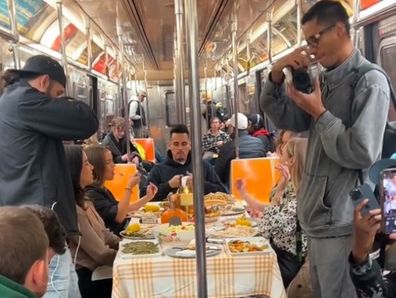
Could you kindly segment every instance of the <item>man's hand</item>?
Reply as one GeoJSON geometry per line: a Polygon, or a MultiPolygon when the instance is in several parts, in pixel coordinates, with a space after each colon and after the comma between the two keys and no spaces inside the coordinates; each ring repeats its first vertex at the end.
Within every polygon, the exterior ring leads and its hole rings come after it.
{"type": "Polygon", "coordinates": [[[294,87],[292,83],[288,83],[288,95],[296,104],[298,106],[312,116],[316,121],[326,110],[323,104],[319,80],[319,77],[315,81],[315,88],[313,92],[309,94],[304,93],[299,91],[294,87]]]}
{"type": "Polygon", "coordinates": [[[353,242],[352,253],[353,259],[356,264],[359,264],[365,261],[368,255],[371,251],[376,233],[380,230],[381,226],[381,210],[379,209],[370,210],[367,214],[363,215],[361,213],[362,208],[368,203],[368,198],[359,203],[356,207],[354,213],[354,229],[353,242]]]}
{"type": "Polygon", "coordinates": [[[182,175],[176,175],[172,177],[168,182],[169,185],[172,189],[179,188],[181,184],[181,179],[182,175]]]}
{"type": "Polygon", "coordinates": [[[218,141],[217,143],[216,141],[216,146],[219,147],[223,146],[224,144],[224,142],[222,141],[218,141]]]}
{"type": "Polygon", "coordinates": [[[304,68],[309,65],[311,61],[306,46],[304,46],[294,50],[293,52],[287,55],[273,64],[272,68],[271,73],[272,82],[276,84],[282,83],[283,77],[283,69],[286,67],[290,67],[294,69],[304,68]]]}
{"type": "Polygon", "coordinates": [[[128,161],[129,158],[127,153],[123,155],[122,154],[121,159],[123,161],[128,161]]]}

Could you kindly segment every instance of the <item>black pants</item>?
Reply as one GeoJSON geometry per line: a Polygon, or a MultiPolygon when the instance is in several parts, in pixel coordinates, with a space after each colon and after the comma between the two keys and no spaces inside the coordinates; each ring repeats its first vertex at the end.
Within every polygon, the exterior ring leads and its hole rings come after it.
{"type": "Polygon", "coordinates": [[[81,268],[76,270],[79,279],[78,282],[80,291],[82,298],[111,298],[112,284],[112,279],[108,279],[93,281],[91,279],[92,275],[92,271],[86,268],[81,268]]]}
{"type": "Polygon", "coordinates": [[[283,250],[272,244],[271,244],[273,248],[277,255],[278,262],[280,271],[285,288],[287,288],[290,283],[294,278],[296,276],[300,269],[303,264],[303,262],[298,262],[297,257],[287,251],[283,250]]]}

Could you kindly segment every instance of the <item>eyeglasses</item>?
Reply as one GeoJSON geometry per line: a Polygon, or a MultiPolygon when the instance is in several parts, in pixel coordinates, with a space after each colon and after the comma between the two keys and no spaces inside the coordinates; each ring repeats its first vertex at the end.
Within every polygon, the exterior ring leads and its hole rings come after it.
{"type": "Polygon", "coordinates": [[[336,24],[329,25],[331,26],[326,27],[314,35],[311,36],[306,39],[307,45],[313,47],[317,47],[323,34],[331,30],[336,24]]]}

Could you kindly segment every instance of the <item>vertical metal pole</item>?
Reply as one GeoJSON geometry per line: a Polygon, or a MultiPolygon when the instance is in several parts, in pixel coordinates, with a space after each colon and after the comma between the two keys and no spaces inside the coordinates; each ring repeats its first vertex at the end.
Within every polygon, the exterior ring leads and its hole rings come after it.
{"type": "Polygon", "coordinates": [[[205,239],[204,208],[202,199],[204,195],[203,188],[203,172],[201,134],[201,121],[200,106],[198,57],[197,6],[196,0],[185,0],[185,15],[187,34],[186,42],[189,55],[189,86],[190,118],[192,134],[192,140],[193,182],[193,189],[195,201],[194,210],[195,208],[195,230],[196,248],[197,256],[196,260],[197,274],[197,297],[202,298],[207,298],[207,292],[206,266],[205,239]]]}
{"type": "Polygon", "coordinates": [[[271,50],[272,44],[272,14],[273,13],[269,12],[267,14],[267,27],[268,25],[267,32],[267,42],[268,60],[271,65],[273,59],[272,58],[272,48],[271,50]]]}
{"type": "Polygon", "coordinates": [[[353,31],[353,42],[355,47],[357,48],[359,44],[359,32],[360,28],[356,28],[356,24],[359,20],[360,6],[360,0],[354,0],[353,7],[353,19],[352,23],[353,31]]]}
{"type": "MultiPolygon", "coordinates": [[[[63,5],[62,0],[58,1],[57,2],[57,10],[59,27],[59,31],[61,43],[61,48],[62,62],[65,73],[67,78],[69,78],[69,74],[68,67],[66,49],[64,32],[63,19],[63,5]]],[[[71,89],[70,80],[67,80],[66,84],[65,93],[67,95],[72,96],[71,89]]]]}
{"type": "Polygon", "coordinates": [[[301,0],[296,0],[297,12],[297,17],[296,15],[297,21],[297,46],[300,47],[302,42],[302,31],[301,27],[302,11],[302,5],[301,0]]]}
{"type": "Polygon", "coordinates": [[[145,112],[146,120],[147,132],[149,135],[150,137],[150,114],[149,103],[148,92],[147,85],[148,87],[147,76],[147,72],[144,68],[144,80],[145,84],[146,100],[146,114],[145,112]]]}
{"type": "Polygon", "coordinates": [[[10,19],[11,31],[14,36],[16,39],[16,41],[12,43],[13,53],[14,66],[17,70],[21,68],[19,50],[19,33],[17,29],[16,11],[15,0],[8,0],[8,7],[10,14],[10,19]]]}
{"type": "Polygon", "coordinates": [[[232,45],[233,67],[233,76],[234,98],[234,106],[235,124],[234,131],[235,153],[235,158],[238,159],[239,157],[239,142],[238,119],[238,113],[239,109],[238,104],[239,100],[238,79],[238,60],[237,37],[237,0],[234,3],[234,9],[232,19],[231,29],[232,45]]]}
{"type": "Polygon", "coordinates": [[[184,28],[183,13],[184,15],[183,0],[175,0],[176,27],[176,36],[177,48],[176,63],[178,75],[179,85],[179,96],[175,98],[179,101],[181,113],[181,123],[186,123],[186,111],[185,94],[184,71],[184,44],[183,40],[184,28]]]}
{"type": "Polygon", "coordinates": [[[124,45],[122,37],[122,28],[120,23],[119,10],[120,1],[117,1],[116,11],[117,19],[116,18],[117,26],[118,43],[119,51],[119,63],[121,64],[122,78],[122,95],[124,106],[125,111],[124,115],[125,121],[125,135],[127,147],[128,162],[130,162],[130,150],[131,152],[130,143],[130,122],[128,105],[127,90],[127,83],[126,76],[127,78],[126,69],[126,62],[124,50],[124,45]]]}
{"type": "Polygon", "coordinates": [[[91,34],[91,23],[89,17],[87,21],[86,32],[87,52],[87,62],[88,70],[91,71],[92,69],[92,51],[91,34]]]}
{"type": "Polygon", "coordinates": [[[175,33],[174,40],[174,58],[173,56],[174,62],[174,85],[176,104],[176,113],[177,121],[178,123],[182,123],[182,112],[180,96],[181,91],[180,74],[180,65],[178,62],[178,52],[177,37],[175,33]]]}

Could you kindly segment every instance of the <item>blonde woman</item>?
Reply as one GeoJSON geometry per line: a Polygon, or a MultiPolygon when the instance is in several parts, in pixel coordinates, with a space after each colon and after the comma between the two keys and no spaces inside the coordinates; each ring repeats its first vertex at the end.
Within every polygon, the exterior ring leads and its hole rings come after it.
{"type": "MultiPolygon", "coordinates": [[[[264,237],[270,239],[273,247],[277,254],[280,268],[285,287],[287,287],[298,272],[303,263],[302,258],[305,254],[307,245],[305,237],[302,234],[297,222],[296,207],[297,205],[296,196],[303,172],[307,142],[306,138],[292,138],[283,146],[279,169],[282,174],[282,178],[272,193],[272,199],[270,204],[261,204],[263,215],[259,225],[259,230],[264,237]],[[277,190],[282,188],[282,191],[277,190]]],[[[251,196],[246,192],[244,180],[238,180],[236,186],[240,193],[242,198],[251,203],[257,200],[251,196]]],[[[256,207],[260,204],[256,203],[256,207]]]]}

